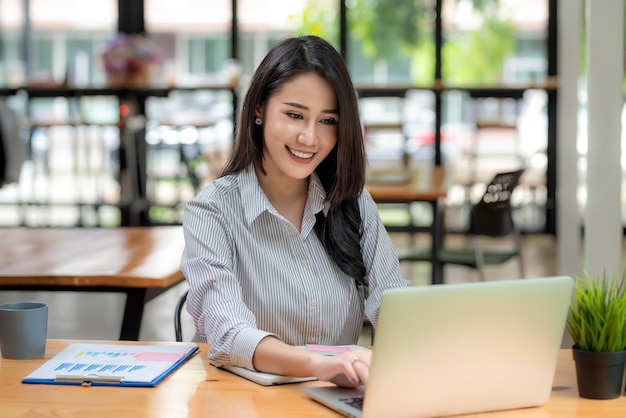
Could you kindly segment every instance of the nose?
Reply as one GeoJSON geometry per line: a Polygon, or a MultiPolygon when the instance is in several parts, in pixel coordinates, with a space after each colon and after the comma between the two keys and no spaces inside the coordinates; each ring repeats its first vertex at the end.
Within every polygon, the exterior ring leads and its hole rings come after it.
{"type": "Polygon", "coordinates": [[[297,140],[301,144],[307,146],[313,146],[316,141],[316,127],[315,123],[311,123],[306,125],[300,133],[297,140]]]}

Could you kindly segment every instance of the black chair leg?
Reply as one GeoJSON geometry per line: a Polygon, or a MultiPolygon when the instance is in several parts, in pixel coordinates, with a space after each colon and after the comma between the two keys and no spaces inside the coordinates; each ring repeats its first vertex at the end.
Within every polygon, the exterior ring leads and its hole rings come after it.
{"type": "Polygon", "coordinates": [[[174,324],[175,338],[177,342],[183,342],[182,330],[181,315],[184,304],[185,304],[188,293],[188,290],[182,294],[177,302],[175,309],[174,324]]]}

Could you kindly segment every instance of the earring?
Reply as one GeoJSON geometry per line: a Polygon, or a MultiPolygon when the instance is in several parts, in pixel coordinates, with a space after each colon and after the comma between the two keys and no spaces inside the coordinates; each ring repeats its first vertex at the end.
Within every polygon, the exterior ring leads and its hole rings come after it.
{"type": "Polygon", "coordinates": [[[256,117],[254,121],[255,124],[260,126],[261,124],[262,126],[262,119],[258,117],[256,117]]]}

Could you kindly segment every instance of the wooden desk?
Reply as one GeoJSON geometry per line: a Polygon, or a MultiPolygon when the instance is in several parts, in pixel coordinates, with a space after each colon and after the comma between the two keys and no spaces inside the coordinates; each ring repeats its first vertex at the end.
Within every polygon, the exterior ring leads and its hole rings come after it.
{"type": "Polygon", "coordinates": [[[367,182],[365,186],[377,203],[402,203],[425,202],[431,205],[433,217],[432,223],[426,227],[416,225],[412,222],[408,225],[396,226],[386,225],[388,232],[406,232],[410,233],[425,232],[430,233],[432,240],[431,263],[432,267],[431,274],[431,284],[443,284],[443,267],[439,259],[437,250],[441,247],[443,239],[443,216],[440,212],[438,203],[441,198],[445,197],[447,193],[446,174],[445,169],[440,166],[421,166],[413,169],[409,182],[400,184],[393,183],[367,182]]]}
{"type": "MultiPolygon", "coordinates": [[[[94,417],[168,417],[276,417],[339,417],[336,413],[307,398],[301,391],[303,385],[326,385],[320,381],[271,387],[263,387],[209,365],[207,358],[207,344],[199,344],[201,352],[154,388],[138,388],[92,387],[21,384],[22,378],[73,341],[59,340],[48,340],[45,359],[25,360],[8,360],[0,357],[0,401],[3,416],[18,417],[45,416],[66,417],[83,416],[94,417]]],[[[623,418],[626,407],[626,397],[601,401],[585,399],[578,396],[576,380],[571,350],[561,350],[551,397],[547,404],[541,407],[491,413],[489,418],[535,418],[539,417],[564,418],[623,418]]]]}
{"type": "Polygon", "coordinates": [[[182,226],[159,226],[153,227],[102,228],[0,228],[0,290],[86,291],[109,292],[124,292],[127,296],[120,336],[121,340],[138,340],[145,303],[184,280],[179,264],[184,246],[182,226]]]}

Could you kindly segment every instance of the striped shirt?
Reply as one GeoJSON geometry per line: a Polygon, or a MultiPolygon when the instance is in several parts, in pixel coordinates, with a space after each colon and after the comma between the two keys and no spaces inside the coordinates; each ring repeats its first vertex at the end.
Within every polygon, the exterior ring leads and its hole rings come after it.
{"type": "Polygon", "coordinates": [[[190,287],[186,308],[195,320],[197,334],[196,339],[208,341],[211,345],[209,356],[216,366],[231,364],[253,369],[252,360],[255,349],[263,338],[272,335],[291,345],[318,344],[353,344],[357,342],[365,316],[376,326],[381,296],[385,289],[408,286],[409,282],[401,277],[397,255],[378,214],[376,205],[368,192],[364,190],[358,201],[363,224],[361,244],[368,288],[357,287],[354,279],[343,273],[329,256],[314,231],[315,214],[321,211],[327,212],[326,194],[316,175],[312,175],[300,231],[275,210],[259,185],[254,168],[250,167],[243,172],[216,179],[187,204],[183,219],[185,246],[181,266],[190,287]]]}

